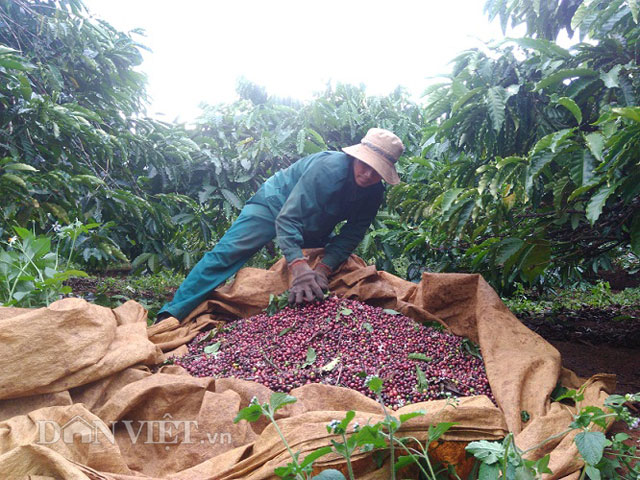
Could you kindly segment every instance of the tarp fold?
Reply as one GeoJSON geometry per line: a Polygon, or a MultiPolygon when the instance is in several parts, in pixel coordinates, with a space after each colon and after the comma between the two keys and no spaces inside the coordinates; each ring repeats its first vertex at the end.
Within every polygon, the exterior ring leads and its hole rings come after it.
{"type": "MultiPolygon", "coordinates": [[[[291,461],[274,428],[263,419],[256,423],[232,422],[240,409],[246,407],[254,396],[266,402],[272,392],[262,384],[231,378],[193,378],[181,367],[161,364],[173,355],[186,353],[186,344],[204,329],[215,328],[230,319],[255,315],[266,307],[270,295],[285,292],[290,279],[283,259],[268,270],[246,268],[238,272],[233,282],[221,287],[181,323],[172,318],[147,328],[145,309],[132,300],[113,310],[75,299],[64,299],[40,309],[0,308],[0,478],[132,479],[137,478],[208,479],[274,479],[273,469],[291,461]]],[[[603,374],[584,380],[562,367],[559,351],[516,319],[481,275],[424,273],[419,283],[408,282],[368,265],[353,255],[331,278],[330,289],[337,294],[400,312],[420,322],[440,322],[457,335],[466,336],[479,344],[497,406],[484,396],[464,398],[454,407],[441,400],[404,406],[397,414],[423,409],[428,413],[404,424],[404,432],[424,441],[429,425],[440,422],[456,422],[441,445],[432,445],[435,458],[459,462],[467,471],[472,462],[463,455],[466,442],[482,439],[495,440],[512,431],[520,448],[527,449],[566,429],[578,408],[588,405],[600,406],[615,386],[615,376],[603,374]],[[584,401],[574,407],[551,402],[550,393],[558,383],[569,388],[584,388],[584,401]],[[524,423],[522,412],[526,411],[531,419],[524,423]]],[[[278,411],[278,424],[295,452],[300,451],[302,457],[332,440],[325,427],[333,419],[342,419],[347,410],[355,410],[358,423],[377,422],[384,416],[379,404],[353,390],[310,383],[291,392],[299,401],[278,411]]],[[[574,479],[581,465],[570,434],[530,452],[533,458],[550,452],[551,479],[574,479]]],[[[370,480],[388,478],[389,460],[380,469],[369,454],[358,453],[353,459],[357,477],[370,480]]],[[[339,457],[326,456],[316,462],[317,470],[329,467],[347,470],[339,457]]],[[[305,251],[312,265],[321,257],[322,249],[305,251]]]]}

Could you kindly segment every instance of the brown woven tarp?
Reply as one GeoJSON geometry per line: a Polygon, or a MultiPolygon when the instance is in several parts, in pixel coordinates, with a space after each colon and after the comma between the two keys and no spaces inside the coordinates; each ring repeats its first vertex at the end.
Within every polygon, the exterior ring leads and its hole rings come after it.
{"type": "MultiPolygon", "coordinates": [[[[187,352],[185,344],[204,328],[223,319],[255,315],[267,306],[269,295],[287,290],[289,280],[285,262],[281,260],[268,271],[250,268],[240,270],[233,283],[220,288],[183,322],[171,318],[147,329],[145,309],[133,301],[112,310],[77,299],[64,299],[42,309],[0,308],[0,478],[130,479],[135,478],[209,479],[270,479],[275,467],[289,463],[288,454],[272,426],[262,420],[254,424],[231,421],[253,396],[267,402],[271,392],[261,384],[235,379],[192,378],[181,368],[169,365],[152,372],[170,354],[187,352]]],[[[464,441],[500,438],[512,430],[520,447],[527,449],[569,426],[574,409],[548,399],[558,380],[568,388],[586,387],[583,405],[600,406],[614,387],[614,375],[598,375],[584,381],[562,367],[559,353],[547,342],[519,322],[481,276],[468,274],[424,274],[420,284],[411,283],[375,269],[353,255],[333,277],[329,288],[337,294],[396,310],[419,321],[441,321],[456,334],[468,337],[480,345],[491,386],[499,407],[483,396],[463,398],[455,408],[438,401],[404,406],[397,414],[424,408],[429,414],[408,421],[403,431],[423,440],[429,424],[445,421],[459,422],[444,437],[453,450],[443,452],[439,459],[464,448],[464,441]],[[532,417],[525,425],[520,418],[523,409],[532,417]]],[[[380,405],[357,392],[339,387],[311,384],[291,391],[299,401],[280,410],[278,423],[293,449],[304,455],[330,442],[324,425],[354,409],[358,423],[375,422],[382,418],[380,405]]],[[[580,466],[571,435],[546,443],[535,455],[551,452],[551,478],[577,479],[580,466]]],[[[389,461],[379,469],[369,454],[358,454],[354,461],[358,479],[389,479],[389,461]]],[[[327,456],[316,462],[317,468],[342,468],[339,458],[327,456]]],[[[322,250],[307,251],[313,264],[322,250]]]]}

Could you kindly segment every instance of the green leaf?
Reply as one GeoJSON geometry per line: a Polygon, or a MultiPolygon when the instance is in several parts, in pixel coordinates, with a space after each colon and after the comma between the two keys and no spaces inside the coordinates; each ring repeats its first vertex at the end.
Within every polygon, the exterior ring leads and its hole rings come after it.
{"type": "Polygon", "coordinates": [[[499,480],[500,476],[500,470],[498,464],[493,464],[481,463],[478,473],[478,480],[499,480]]]}
{"type": "Polygon", "coordinates": [[[400,313],[395,310],[391,309],[383,309],[383,312],[390,315],[400,315],[400,313]]]}
{"type": "Polygon", "coordinates": [[[501,42],[501,44],[510,42],[515,43],[524,48],[532,49],[551,57],[555,56],[567,59],[571,58],[571,53],[567,50],[559,46],[555,43],[546,39],[538,38],[522,37],[524,38],[507,38],[501,42]]]}
{"type": "Polygon", "coordinates": [[[558,147],[565,146],[566,142],[574,133],[575,129],[562,129],[553,134],[552,138],[552,142],[550,148],[553,153],[555,153],[558,151],[558,147]]]}
{"type": "Polygon", "coordinates": [[[579,187],[583,186],[589,183],[593,177],[595,166],[595,159],[588,149],[582,149],[574,156],[570,157],[570,169],[569,171],[571,179],[576,186],[579,187]]]}
{"type": "Polygon", "coordinates": [[[439,439],[449,430],[454,426],[458,424],[457,422],[442,422],[434,425],[430,425],[428,429],[428,433],[429,443],[435,441],[439,439]]]}
{"type": "Polygon", "coordinates": [[[204,348],[204,353],[207,354],[214,354],[214,355],[219,351],[221,344],[221,342],[217,342],[213,344],[205,347],[204,348]]]}
{"type": "Polygon", "coordinates": [[[201,338],[198,342],[198,343],[202,343],[206,342],[210,340],[215,336],[216,332],[216,330],[211,330],[201,338]]]}
{"type": "Polygon", "coordinates": [[[548,466],[550,459],[550,454],[546,454],[546,455],[534,463],[534,468],[540,473],[552,473],[552,472],[548,467],[548,466]]]}
{"type": "Polygon", "coordinates": [[[584,137],[588,147],[593,155],[598,161],[603,162],[603,153],[605,141],[604,136],[598,132],[594,132],[589,134],[584,137]]]}
{"type": "Polygon", "coordinates": [[[574,14],[571,20],[571,27],[574,31],[578,29],[584,20],[590,13],[589,4],[585,2],[582,2],[574,14]]]}
{"type": "Polygon", "coordinates": [[[534,147],[531,152],[532,157],[533,156],[539,152],[544,150],[550,147],[553,141],[554,136],[555,134],[554,133],[546,135],[539,140],[538,141],[534,147]]]}
{"type": "Polygon", "coordinates": [[[607,428],[605,414],[601,408],[593,406],[582,407],[579,414],[574,416],[574,421],[570,424],[574,428],[586,428],[591,422],[603,428],[607,428]]]}
{"type": "Polygon", "coordinates": [[[353,310],[348,308],[344,308],[339,311],[340,315],[347,316],[352,314],[353,312],[353,310]]]}
{"type": "Polygon", "coordinates": [[[17,60],[13,58],[5,56],[0,56],[0,67],[22,71],[27,71],[34,67],[34,65],[22,60],[17,60]]]}
{"type": "Polygon", "coordinates": [[[472,98],[484,89],[483,87],[477,87],[467,92],[460,97],[456,101],[451,108],[451,116],[461,107],[472,98]]]}
{"type": "Polygon", "coordinates": [[[423,389],[428,388],[429,384],[428,382],[425,374],[420,367],[416,365],[417,386],[418,390],[422,390],[423,389]]]}
{"type": "Polygon", "coordinates": [[[399,415],[399,419],[402,424],[412,418],[418,417],[426,415],[426,411],[422,410],[418,410],[418,411],[408,413],[399,415]]]}
{"type": "Polygon", "coordinates": [[[532,281],[545,270],[550,261],[551,255],[551,246],[547,243],[539,243],[533,245],[522,260],[520,267],[522,274],[528,281],[532,281]]]}
{"type": "Polygon", "coordinates": [[[554,155],[551,151],[547,151],[540,154],[533,155],[531,159],[530,165],[528,166],[526,183],[527,181],[527,191],[531,190],[530,189],[530,185],[533,181],[543,169],[545,167],[554,159],[554,155]]]}
{"type": "Polygon", "coordinates": [[[307,353],[306,356],[306,361],[303,363],[302,368],[304,368],[311,365],[315,362],[317,356],[316,351],[312,348],[314,347],[308,347],[307,353]]]}
{"type": "Polygon", "coordinates": [[[158,255],[156,254],[152,254],[149,258],[148,262],[147,263],[149,267],[149,268],[153,273],[157,272],[158,266],[158,255]]]}
{"type": "Polygon", "coordinates": [[[470,442],[465,449],[485,464],[493,464],[499,461],[504,455],[504,446],[499,442],[492,442],[484,440],[470,442]]]}
{"type": "Polygon", "coordinates": [[[245,420],[249,422],[254,422],[258,420],[263,414],[262,407],[259,405],[250,405],[239,411],[238,415],[234,418],[233,422],[237,423],[241,420],[245,420]]]}
{"type": "Polygon", "coordinates": [[[35,168],[27,164],[21,163],[12,163],[4,166],[3,168],[6,170],[23,171],[36,172],[39,171],[35,168]]]}
{"type": "Polygon", "coordinates": [[[627,0],[627,2],[632,13],[633,19],[636,24],[638,24],[639,20],[640,8],[640,0],[627,0]]]}
{"type": "Polygon", "coordinates": [[[608,198],[613,194],[619,185],[618,182],[608,185],[603,185],[591,199],[590,199],[586,209],[586,216],[592,227],[600,216],[608,198]]]}
{"type": "Polygon", "coordinates": [[[13,298],[18,301],[20,301],[21,300],[31,293],[35,287],[34,288],[27,290],[19,290],[15,292],[14,291],[13,298]]]}
{"type": "Polygon", "coordinates": [[[409,355],[408,353],[408,358],[412,360],[431,361],[433,357],[430,357],[422,353],[410,353],[409,355]]]}
{"type": "Polygon", "coordinates": [[[496,133],[499,133],[505,120],[506,103],[510,95],[503,87],[495,86],[487,90],[487,104],[490,117],[492,121],[492,126],[496,133]]]}
{"type": "Polygon", "coordinates": [[[291,326],[283,329],[276,335],[281,336],[283,336],[289,332],[293,329],[293,326],[291,326]]]}
{"type": "Polygon", "coordinates": [[[347,428],[349,424],[355,417],[355,411],[351,410],[346,413],[346,414],[344,419],[340,422],[338,426],[341,431],[346,431],[347,428]]]}
{"type": "Polygon", "coordinates": [[[569,79],[575,78],[590,77],[598,76],[598,72],[591,69],[580,68],[576,69],[570,69],[560,70],[538,82],[533,90],[537,91],[559,82],[569,79]]]}
{"type": "Polygon", "coordinates": [[[516,467],[515,471],[514,480],[535,480],[536,477],[534,472],[531,469],[524,465],[523,465],[516,467]]]}
{"type": "Polygon", "coordinates": [[[592,480],[601,480],[601,474],[599,469],[595,467],[587,464],[585,468],[587,476],[592,480]]]}
{"type": "Polygon", "coordinates": [[[0,176],[0,179],[5,179],[22,187],[26,189],[27,188],[27,184],[26,183],[22,178],[12,174],[5,173],[4,175],[0,176]]]}
{"type": "Polygon", "coordinates": [[[617,115],[634,121],[640,123],[640,107],[625,107],[623,108],[613,108],[612,111],[617,115]]]}
{"type": "Polygon", "coordinates": [[[291,462],[285,467],[276,467],[274,470],[274,474],[281,478],[285,478],[288,479],[292,478],[293,473],[292,473],[295,467],[293,463],[291,462]]]}
{"type": "Polygon", "coordinates": [[[507,166],[514,164],[520,164],[526,162],[526,161],[523,157],[515,156],[511,156],[504,158],[499,161],[495,164],[497,169],[501,169],[507,166]]]}
{"type": "Polygon", "coordinates": [[[407,456],[400,456],[398,457],[396,462],[394,465],[394,471],[397,471],[396,472],[402,468],[403,468],[414,463],[415,461],[412,456],[405,455],[407,456]]]}
{"type": "Polygon", "coordinates": [[[636,212],[631,223],[630,233],[631,245],[631,249],[636,256],[640,257],[640,212],[636,212]]]}
{"type": "Polygon", "coordinates": [[[292,396],[282,392],[276,392],[271,395],[269,402],[271,413],[275,413],[279,409],[285,405],[294,403],[298,400],[292,396]]]}
{"type": "Polygon", "coordinates": [[[94,187],[100,185],[105,185],[105,182],[101,179],[93,175],[83,174],[79,175],[75,175],[72,180],[89,186],[94,187]]]}
{"type": "Polygon", "coordinates": [[[364,322],[362,325],[365,330],[370,333],[373,333],[374,330],[372,326],[369,322],[364,322]]]}
{"type": "Polygon", "coordinates": [[[590,182],[574,190],[568,198],[567,201],[570,202],[591,190],[597,186],[600,185],[600,181],[596,179],[592,179],[590,182]]]}
{"type": "Polygon", "coordinates": [[[606,73],[601,73],[600,76],[604,83],[607,88],[616,88],[620,86],[618,79],[621,68],[622,70],[622,65],[615,65],[610,71],[606,73]]]}
{"type": "Polygon", "coordinates": [[[602,458],[606,442],[606,437],[602,432],[584,431],[577,434],[574,440],[579,451],[586,463],[592,465],[596,465],[602,458]]]}
{"type": "Polygon", "coordinates": [[[20,53],[19,51],[9,47],[0,44],[0,55],[18,54],[20,53]]]}
{"type": "Polygon", "coordinates": [[[230,204],[236,208],[242,210],[243,206],[242,202],[236,194],[226,189],[222,188],[221,187],[220,191],[224,197],[230,204]]]}
{"type": "Polygon", "coordinates": [[[497,264],[504,264],[508,260],[514,255],[520,251],[524,244],[524,241],[518,238],[512,237],[503,240],[497,245],[496,250],[496,260],[495,260],[497,264]]]}
{"type": "Polygon", "coordinates": [[[312,464],[316,460],[321,457],[330,453],[332,449],[329,445],[318,449],[311,453],[307,455],[301,463],[301,467],[305,467],[312,464]]]}
{"type": "Polygon", "coordinates": [[[557,100],[557,103],[563,106],[569,110],[573,115],[575,117],[578,124],[582,124],[582,113],[580,108],[577,103],[573,100],[567,97],[562,97],[557,100]]]}
{"type": "Polygon", "coordinates": [[[462,188],[455,188],[449,190],[445,192],[442,199],[441,208],[442,213],[446,213],[459,195],[463,190],[462,188]]]}
{"type": "Polygon", "coordinates": [[[383,424],[379,423],[375,425],[366,425],[361,428],[360,431],[354,434],[358,446],[362,447],[366,445],[376,448],[384,448],[388,446],[384,435],[380,431],[383,424]]]}
{"type": "Polygon", "coordinates": [[[379,377],[375,376],[374,375],[367,383],[367,387],[372,391],[376,393],[380,392],[383,383],[381,379],[379,377]]]}
{"type": "Polygon", "coordinates": [[[551,400],[557,402],[561,401],[565,399],[569,399],[575,402],[582,401],[584,396],[577,391],[572,389],[568,389],[562,385],[558,384],[554,389],[551,394],[551,400]]]}
{"type": "Polygon", "coordinates": [[[139,266],[144,264],[152,255],[152,253],[147,252],[141,254],[133,260],[132,265],[133,268],[135,269],[139,266]]]}
{"type": "Polygon", "coordinates": [[[319,474],[313,477],[312,476],[312,480],[346,480],[344,475],[340,471],[333,469],[328,469],[323,471],[319,474]]]}
{"type": "Polygon", "coordinates": [[[471,340],[468,338],[463,338],[462,343],[462,345],[465,351],[470,355],[482,360],[482,358],[479,345],[475,343],[471,340]]]}

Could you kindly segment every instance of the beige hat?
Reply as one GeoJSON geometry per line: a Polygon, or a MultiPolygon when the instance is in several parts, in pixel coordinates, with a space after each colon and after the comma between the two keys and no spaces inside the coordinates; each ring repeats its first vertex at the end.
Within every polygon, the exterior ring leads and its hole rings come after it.
{"type": "Polygon", "coordinates": [[[344,152],[354,157],[370,166],[388,183],[394,185],[399,183],[400,179],[395,168],[395,164],[404,151],[404,146],[401,140],[394,134],[388,130],[377,128],[371,128],[362,140],[360,144],[342,148],[344,152]]]}

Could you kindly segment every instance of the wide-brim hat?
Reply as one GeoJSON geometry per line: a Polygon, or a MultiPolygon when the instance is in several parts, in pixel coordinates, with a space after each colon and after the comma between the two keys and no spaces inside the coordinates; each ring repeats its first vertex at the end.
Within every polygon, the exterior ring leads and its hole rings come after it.
{"type": "Polygon", "coordinates": [[[395,165],[398,159],[404,151],[404,146],[401,140],[394,134],[388,130],[377,128],[371,128],[359,144],[341,148],[344,152],[367,164],[371,167],[388,183],[394,185],[399,183],[400,181],[395,165]]]}

